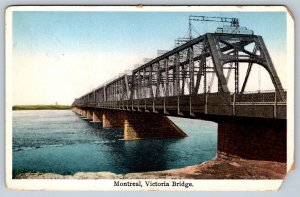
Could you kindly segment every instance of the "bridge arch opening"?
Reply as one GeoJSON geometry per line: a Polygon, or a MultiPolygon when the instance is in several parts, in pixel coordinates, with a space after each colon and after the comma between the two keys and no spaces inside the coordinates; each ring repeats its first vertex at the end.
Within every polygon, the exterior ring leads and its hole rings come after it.
{"type": "MultiPolygon", "coordinates": [[[[246,78],[248,69],[249,69],[249,63],[241,62],[239,62],[238,73],[238,78],[237,76],[239,87],[239,92],[243,91],[247,92],[259,91],[257,92],[264,91],[275,90],[275,86],[274,86],[270,72],[262,65],[257,63],[253,63],[249,72],[247,80],[246,78]]],[[[235,85],[236,75],[234,67],[234,62],[230,62],[223,65],[223,71],[227,81],[228,88],[230,92],[235,92],[235,85]]]]}

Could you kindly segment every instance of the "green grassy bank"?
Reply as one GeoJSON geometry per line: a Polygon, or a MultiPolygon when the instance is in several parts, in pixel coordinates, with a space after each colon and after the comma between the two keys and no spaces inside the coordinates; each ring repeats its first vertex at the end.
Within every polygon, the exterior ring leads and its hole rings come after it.
{"type": "Polygon", "coordinates": [[[60,110],[71,109],[71,106],[65,105],[17,105],[12,107],[13,110],[60,110]]]}

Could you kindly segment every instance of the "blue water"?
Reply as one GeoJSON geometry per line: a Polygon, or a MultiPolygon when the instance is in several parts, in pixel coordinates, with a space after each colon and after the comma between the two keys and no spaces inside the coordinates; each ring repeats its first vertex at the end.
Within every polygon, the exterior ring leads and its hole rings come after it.
{"type": "Polygon", "coordinates": [[[93,172],[104,171],[110,171],[116,173],[138,172],[171,169],[198,164],[213,158],[216,154],[217,140],[217,124],[205,121],[171,117],[169,118],[188,134],[188,137],[180,139],[152,139],[132,141],[124,141],[122,129],[101,128],[101,124],[90,123],[69,110],[31,110],[29,111],[13,111],[13,176],[25,172],[52,172],[62,174],[73,174],[79,171],[93,172]]]}

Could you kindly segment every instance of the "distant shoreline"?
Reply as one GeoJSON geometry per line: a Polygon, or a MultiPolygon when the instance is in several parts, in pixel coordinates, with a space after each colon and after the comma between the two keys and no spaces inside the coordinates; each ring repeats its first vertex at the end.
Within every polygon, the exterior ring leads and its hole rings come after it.
{"type": "Polygon", "coordinates": [[[12,110],[62,110],[71,109],[71,106],[65,105],[17,105],[12,107],[12,110]]]}

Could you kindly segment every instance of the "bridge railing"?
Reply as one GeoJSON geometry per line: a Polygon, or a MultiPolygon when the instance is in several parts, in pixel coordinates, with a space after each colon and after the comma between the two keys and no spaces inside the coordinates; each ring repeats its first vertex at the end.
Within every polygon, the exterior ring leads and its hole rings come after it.
{"type": "Polygon", "coordinates": [[[178,106],[184,107],[185,106],[190,106],[215,105],[224,105],[247,104],[272,104],[276,103],[281,104],[286,104],[286,100],[287,94],[285,90],[281,96],[273,91],[263,91],[259,92],[246,92],[242,94],[218,93],[201,94],[193,95],[186,95],[163,97],[159,97],[139,99],[125,100],[115,101],[97,102],[92,102],[86,101],[78,105],[83,106],[94,106],[106,108],[142,108],[160,108],[164,106],[167,108],[174,108],[178,106]]]}
{"type": "Polygon", "coordinates": [[[286,103],[287,94],[285,90],[281,95],[281,96],[274,91],[262,91],[260,92],[246,92],[242,94],[232,94],[231,97],[231,102],[240,103],[276,103],[274,102],[281,103],[286,103]]]}
{"type": "Polygon", "coordinates": [[[167,115],[183,116],[188,117],[195,117],[200,114],[221,115],[245,116],[252,117],[277,118],[286,119],[286,92],[281,93],[280,99],[276,92],[265,91],[263,92],[247,92],[243,94],[217,93],[186,95],[163,97],[158,97],[138,99],[112,101],[100,102],[102,101],[94,102],[89,102],[87,101],[75,106],[82,107],[98,108],[131,111],[139,111],[159,113],[167,115]]]}
{"type": "Polygon", "coordinates": [[[187,95],[176,96],[162,97],[158,97],[139,99],[126,100],[114,101],[108,101],[104,102],[90,103],[85,106],[110,109],[129,110],[137,111],[141,111],[158,112],[168,114],[169,112],[173,114],[179,114],[182,112],[192,114],[195,112],[203,113],[207,113],[207,107],[208,105],[212,107],[215,106],[213,110],[219,110],[220,106],[226,106],[230,105],[230,93],[211,93],[209,94],[187,95]]]}

